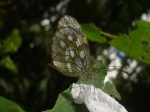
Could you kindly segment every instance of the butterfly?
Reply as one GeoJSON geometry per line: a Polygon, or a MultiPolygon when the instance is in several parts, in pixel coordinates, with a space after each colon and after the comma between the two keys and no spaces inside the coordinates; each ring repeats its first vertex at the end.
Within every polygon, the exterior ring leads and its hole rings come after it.
{"type": "Polygon", "coordinates": [[[54,34],[52,38],[52,64],[54,68],[61,72],[66,76],[71,77],[76,77],[82,80],[86,80],[92,77],[93,73],[93,71],[91,61],[90,52],[88,43],[87,39],[82,30],[79,24],[76,19],[68,15],[64,15],[59,21],[58,24],[58,28],[56,32],[54,34]]]}

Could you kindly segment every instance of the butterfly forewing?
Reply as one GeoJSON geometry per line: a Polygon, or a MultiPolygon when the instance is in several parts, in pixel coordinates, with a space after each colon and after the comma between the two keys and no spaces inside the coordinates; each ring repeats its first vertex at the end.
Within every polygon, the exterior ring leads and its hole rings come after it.
{"type": "MultiPolygon", "coordinates": [[[[78,22],[77,21],[77,20],[70,16],[67,15],[63,17],[59,20],[58,25],[58,29],[64,27],[71,28],[75,30],[77,30],[75,31],[81,34],[84,35],[78,22]]],[[[83,37],[84,37],[84,36],[83,35],[83,37]]]]}
{"type": "Polygon", "coordinates": [[[79,77],[79,78],[86,74],[91,67],[90,58],[90,53],[89,48],[86,37],[83,34],[79,24],[75,19],[70,16],[66,15],[67,16],[62,17],[59,22],[58,25],[58,29],[55,33],[53,37],[52,48],[52,55],[53,63],[54,67],[65,75],[67,76],[74,77],[79,77]]]}

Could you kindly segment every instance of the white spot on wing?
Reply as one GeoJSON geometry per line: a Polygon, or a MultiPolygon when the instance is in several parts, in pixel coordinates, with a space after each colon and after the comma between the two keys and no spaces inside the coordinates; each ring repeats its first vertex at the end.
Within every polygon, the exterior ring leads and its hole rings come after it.
{"type": "Polygon", "coordinates": [[[81,45],[82,43],[82,39],[81,38],[77,38],[77,39],[76,43],[77,47],[81,45]]]}
{"type": "Polygon", "coordinates": [[[62,40],[60,43],[60,45],[63,49],[66,45],[62,40]]]}
{"type": "Polygon", "coordinates": [[[69,34],[68,38],[71,42],[73,39],[74,38],[70,35],[69,34]]]}
{"type": "Polygon", "coordinates": [[[85,53],[82,49],[82,51],[80,51],[80,57],[83,58],[85,57],[85,53]]]}
{"type": "Polygon", "coordinates": [[[71,58],[72,57],[74,57],[74,51],[70,51],[71,58]]]}
{"type": "Polygon", "coordinates": [[[58,61],[53,61],[53,64],[58,67],[61,67],[62,65],[63,64],[58,61]]]}
{"type": "Polygon", "coordinates": [[[72,72],[71,65],[70,63],[67,63],[67,68],[68,68],[70,72],[72,72]]]}
{"type": "Polygon", "coordinates": [[[69,55],[71,55],[69,56],[74,57],[74,52],[71,47],[70,47],[66,49],[66,53],[64,54],[69,55]]]}

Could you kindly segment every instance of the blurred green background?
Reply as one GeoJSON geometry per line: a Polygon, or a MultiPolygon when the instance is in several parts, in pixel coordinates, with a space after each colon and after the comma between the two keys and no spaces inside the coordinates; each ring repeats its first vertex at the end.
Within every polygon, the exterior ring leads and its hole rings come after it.
{"type": "MultiPolygon", "coordinates": [[[[69,87],[72,82],[76,82],[77,79],[66,77],[56,70],[47,65],[51,62],[51,52],[50,43],[52,36],[56,30],[59,18],[66,14],[70,15],[77,19],[82,24],[89,23],[93,23],[103,31],[116,35],[121,34],[127,34],[135,29],[135,22],[138,20],[145,19],[150,20],[150,0],[1,0],[0,3],[0,95],[17,103],[25,110],[31,112],[36,112],[44,110],[51,109],[54,105],[59,93],[69,87]]],[[[112,67],[114,68],[107,74],[116,74],[116,78],[110,78],[116,86],[117,89],[121,95],[122,99],[120,102],[130,112],[145,112],[150,111],[149,107],[150,97],[150,69],[149,62],[139,60],[134,55],[130,56],[130,50],[127,54],[117,50],[113,47],[113,43],[107,42],[100,43],[89,41],[92,58],[95,59],[99,58],[103,59],[108,67],[112,67]],[[115,60],[119,61],[120,64],[118,69],[114,69],[117,65],[115,60]],[[126,65],[127,69],[123,70],[126,65]],[[122,71],[129,72],[126,74],[122,71]]],[[[150,45],[150,40],[148,40],[143,42],[144,45],[150,45]]],[[[128,45],[124,44],[121,46],[128,49],[128,45]]],[[[138,52],[137,46],[134,46],[135,52],[138,52]]],[[[107,41],[111,41],[111,39],[107,37],[107,41]]],[[[146,57],[140,57],[144,60],[146,57]]]]}

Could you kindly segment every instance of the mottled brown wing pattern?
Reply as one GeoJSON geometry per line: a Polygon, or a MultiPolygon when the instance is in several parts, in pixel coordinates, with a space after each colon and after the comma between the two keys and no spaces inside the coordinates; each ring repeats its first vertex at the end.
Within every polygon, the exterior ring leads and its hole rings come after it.
{"type": "Polygon", "coordinates": [[[70,16],[67,15],[63,17],[59,20],[58,25],[58,29],[63,27],[64,29],[64,27],[69,28],[73,28],[71,29],[77,30],[75,31],[83,35],[84,38],[84,35],[78,22],[77,21],[77,20],[70,16]]]}
{"type": "Polygon", "coordinates": [[[66,15],[59,20],[58,25],[58,29],[55,33],[53,37],[52,44],[52,55],[53,65],[54,67],[65,75],[71,77],[77,77],[79,78],[88,77],[89,71],[91,71],[90,54],[89,48],[86,37],[85,36],[83,33],[79,24],[75,19],[70,16],[66,15]]]}

